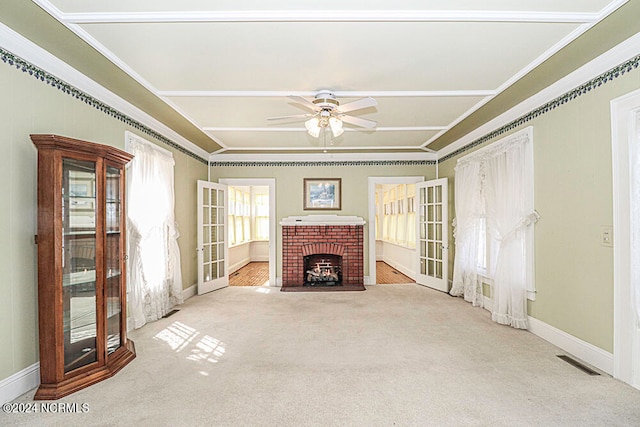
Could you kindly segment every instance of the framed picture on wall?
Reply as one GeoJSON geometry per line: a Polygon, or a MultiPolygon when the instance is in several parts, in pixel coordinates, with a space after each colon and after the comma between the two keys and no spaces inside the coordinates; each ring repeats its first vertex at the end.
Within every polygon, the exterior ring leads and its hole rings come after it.
{"type": "Polygon", "coordinates": [[[304,178],[304,210],[341,210],[341,178],[304,178]]]}

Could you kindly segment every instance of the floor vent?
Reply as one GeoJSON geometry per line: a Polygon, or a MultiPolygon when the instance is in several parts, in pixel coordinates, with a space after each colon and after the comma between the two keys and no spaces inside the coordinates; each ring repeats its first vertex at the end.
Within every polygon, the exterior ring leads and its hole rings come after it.
{"type": "Polygon", "coordinates": [[[558,355],[557,357],[574,366],[575,367],[592,376],[596,376],[600,375],[599,373],[581,363],[570,357],[565,355],[558,355]]]}
{"type": "Polygon", "coordinates": [[[180,311],[176,309],[173,310],[167,313],[163,316],[163,318],[167,318],[180,311]]]}

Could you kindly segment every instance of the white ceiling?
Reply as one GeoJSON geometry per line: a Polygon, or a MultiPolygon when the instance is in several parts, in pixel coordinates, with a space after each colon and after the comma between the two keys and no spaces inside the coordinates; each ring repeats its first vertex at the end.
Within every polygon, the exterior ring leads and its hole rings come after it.
{"type": "Polygon", "coordinates": [[[377,107],[352,113],[379,123],[376,131],[363,131],[345,124],[346,133],[327,143],[330,149],[357,152],[423,150],[449,129],[624,4],[627,0],[519,0],[355,1],[326,0],[321,2],[237,0],[220,1],[194,0],[32,0],[202,130],[219,146],[212,152],[306,152],[323,149],[324,141],[307,136],[302,121],[268,122],[268,117],[305,113],[287,97],[296,94],[311,99],[318,90],[329,89],[344,103],[369,95],[378,101],[377,107]]]}

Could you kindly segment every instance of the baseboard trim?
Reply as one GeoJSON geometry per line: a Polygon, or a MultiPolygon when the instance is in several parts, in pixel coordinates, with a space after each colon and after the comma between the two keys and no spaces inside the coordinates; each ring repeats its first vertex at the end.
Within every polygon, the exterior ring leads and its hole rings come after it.
{"type": "Polygon", "coordinates": [[[243,267],[247,265],[251,262],[251,258],[246,258],[234,264],[229,267],[228,274],[231,274],[235,272],[243,267]]]}
{"type": "Polygon", "coordinates": [[[414,271],[407,267],[406,266],[395,263],[391,266],[394,268],[404,275],[408,277],[415,282],[416,278],[415,271],[414,271]]]}
{"type": "Polygon", "coordinates": [[[406,276],[415,281],[415,271],[412,271],[410,268],[393,261],[387,259],[383,259],[380,261],[382,261],[394,269],[406,276]]]}
{"type": "Polygon", "coordinates": [[[195,284],[189,287],[190,288],[183,289],[182,293],[182,297],[183,301],[185,301],[190,298],[196,295],[197,293],[197,284],[195,284]]]}
{"type": "Polygon", "coordinates": [[[574,356],[604,372],[613,376],[613,354],[580,339],[530,316],[529,317],[529,331],[551,343],[574,356]]]}
{"type": "Polygon", "coordinates": [[[37,387],[40,383],[40,371],[39,362],[37,362],[20,371],[1,381],[0,382],[0,404],[4,404],[13,400],[25,393],[37,387]]]}

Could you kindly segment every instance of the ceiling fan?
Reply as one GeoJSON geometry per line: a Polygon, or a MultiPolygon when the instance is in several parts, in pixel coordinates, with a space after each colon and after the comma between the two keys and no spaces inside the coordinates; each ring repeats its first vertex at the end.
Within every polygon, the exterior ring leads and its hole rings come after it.
{"type": "Polygon", "coordinates": [[[333,92],[326,90],[322,90],[316,94],[314,99],[311,101],[301,96],[289,96],[295,103],[310,111],[310,113],[296,115],[292,115],[268,118],[268,120],[297,119],[306,119],[305,126],[309,134],[314,137],[318,138],[322,129],[330,129],[334,137],[340,136],[344,131],[342,122],[369,129],[374,129],[377,123],[371,120],[356,117],[345,114],[353,111],[376,106],[377,104],[376,100],[370,97],[366,97],[343,105],[340,105],[333,92]]]}

